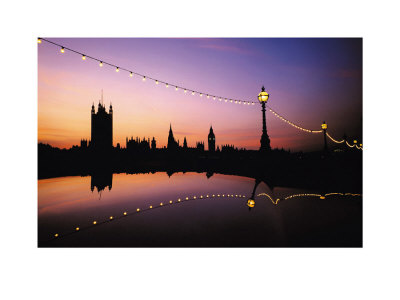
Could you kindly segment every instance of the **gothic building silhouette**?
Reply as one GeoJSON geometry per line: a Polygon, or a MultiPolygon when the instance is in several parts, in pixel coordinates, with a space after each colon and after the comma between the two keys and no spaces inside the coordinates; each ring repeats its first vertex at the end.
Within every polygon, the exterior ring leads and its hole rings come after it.
{"type": "Polygon", "coordinates": [[[113,145],[113,111],[112,106],[110,103],[109,112],[107,112],[104,104],[103,103],[103,95],[100,102],[99,100],[97,114],[95,111],[95,107],[93,103],[91,113],[91,140],[90,144],[92,149],[96,151],[108,151],[112,149],[113,145]]]}
{"type": "Polygon", "coordinates": [[[167,148],[170,150],[177,150],[179,147],[179,142],[176,141],[173,134],[172,129],[172,127],[170,123],[170,128],[169,132],[167,148]]]}
{"type": "Polygon", "coordinates": [[[215,152],[215,134],[214,134],[212,126],[211,125],[210,130],[208,137],[208,148],[209,152],[215,152]]]}

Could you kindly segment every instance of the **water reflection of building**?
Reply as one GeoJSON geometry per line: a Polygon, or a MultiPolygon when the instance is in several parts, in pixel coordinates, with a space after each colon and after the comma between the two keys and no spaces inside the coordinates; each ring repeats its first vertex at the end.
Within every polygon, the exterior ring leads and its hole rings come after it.
{"type": "Polygon", "coordinates": [[[107,151],[112,149],[113,145],[113,111],[111,103],[110,105],[108,114],[105,107],[103,103],[103,95],[101,101],[99,101],[97,113],[95,111],[95,107],[93,103],[91,113],[91,146],[93,150],[100,151],[107,151]]]}
{"type": "Polygon", "coordinates": [[[111,172],[94,172],[91,176],[91,191],[93,192],[95,187],[96,189],[97,187],[97,191],[100,192],[107,188],[107,186],[110,191],[112,188],[112,183],[113,173],[111,172]]]}

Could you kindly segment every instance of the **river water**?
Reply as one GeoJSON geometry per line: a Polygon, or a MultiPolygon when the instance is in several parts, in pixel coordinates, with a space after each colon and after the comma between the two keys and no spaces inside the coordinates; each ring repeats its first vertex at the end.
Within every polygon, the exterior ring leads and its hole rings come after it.
{"type": "Polygon", "coordinates": [[[328,247],[362,247],[362,197],[356,194],[345,194],[349,191],[323,191],[276,187],[272,188],[262,181],[257,186],[255,179],[229,175],[198,173],[175,173],[170,176],[163,171],[152,174],[97,174],[93,176],[73,176],[38,180],[38,247],[328,247]],[[254,207],[249,207],[248,202],[250,198],[254,199],[254,207]]]}

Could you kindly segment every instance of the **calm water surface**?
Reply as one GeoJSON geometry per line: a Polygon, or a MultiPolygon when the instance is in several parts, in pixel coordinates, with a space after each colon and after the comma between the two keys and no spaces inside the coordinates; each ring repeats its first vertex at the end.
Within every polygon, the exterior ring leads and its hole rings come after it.
{"type": "MultiPolygon", "coordinates": [[[[170,177],[164,172],[150,174],[105,174],[83,177],[77,176],[38,180],[38,243],[40,247],[182,247],[190,246],[201,247],[239,246],[244,247],[269,246],[273,247],[302,246],[347,246],[358,247],[362,246],[362,200],[360,196],[344,195],[330,195],[323,199],[317,196],[322,191],[315,191],[278,187],[272,189],[262,182],[257,187],[254,198],[255,206],[249,210],[247,201],[252,194],[256,182],[253,178],[215,174],[209,178],[203,173],[175,173],[170,177]],[[300,194],[312,194],[307,196],[297,196],[300,194]]],[[[331,191],[325,193],[346,191],[331,191]]]]}

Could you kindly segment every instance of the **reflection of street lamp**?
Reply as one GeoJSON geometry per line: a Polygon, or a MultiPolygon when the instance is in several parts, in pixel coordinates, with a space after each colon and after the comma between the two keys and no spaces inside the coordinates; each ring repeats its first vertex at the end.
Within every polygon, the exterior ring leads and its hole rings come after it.
{"type": "Polygon", "coordinates": [[[254,199],[248,199],[247,204],[247,205],[249,208],[253,208],[255,206],[255,202],[254,199]]]}
{"type": "Polygon", "coordinates": [[[266,103],[269,99],[269,95],[265,90],[264,86],[263,86],[261,91],[258,96],[258,99],[262,106],[263,118],[263,127],[261,141],[260,139],[261,144],[260,151],[267,151],[271,150],[269,137],[267,133],[266,125],[265,108],[266,103]]]}
{"type": "Polygon", "coordinates": [[[321,126],[322,130],[323,128],[324,136],[324,151],[327,151],[328,150],[327,145],[326,132],[327,128],[327,124],[325,122],[324,120],[321,126]]]}

